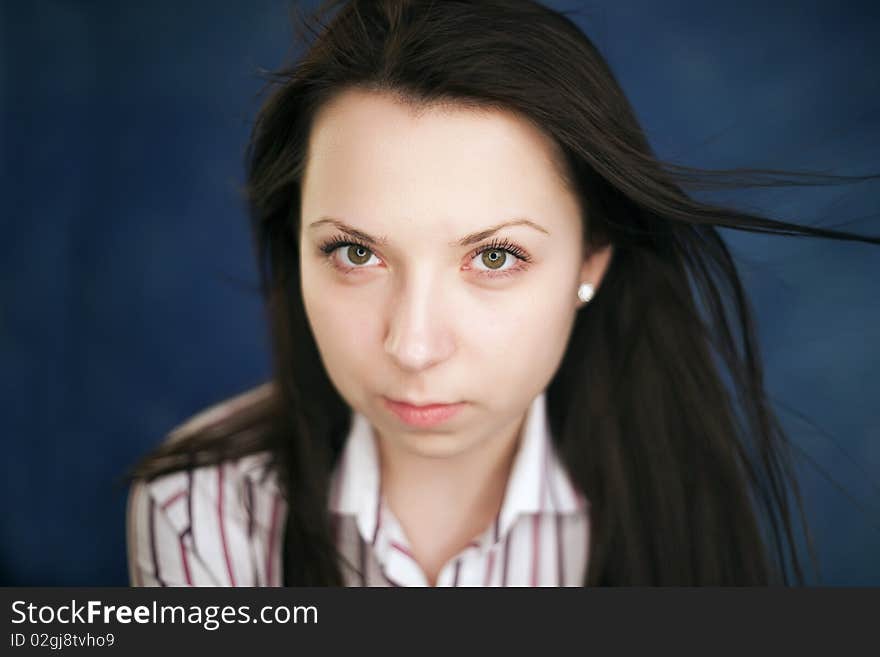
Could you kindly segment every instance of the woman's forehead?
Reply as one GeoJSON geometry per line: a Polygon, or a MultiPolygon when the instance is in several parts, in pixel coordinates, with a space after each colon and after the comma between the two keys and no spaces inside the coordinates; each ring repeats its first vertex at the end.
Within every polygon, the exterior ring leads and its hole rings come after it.
{"type": "Polygon", "coordinates": [[[307,226],[325,216],[355,225],[378,224],[378,217],[398,216],[401,221],[420,222],[431,216],[431,226],[443,224],[447,229],[439,231],[450,239],[463,237],[467,233],[506,221],[525,219],[548,228],[559,217],[578,212],[576,200],[559,177],[548,138],[524,120],[506,112],[442,109],[418,113],[391,97],[374,93],[350,92],[320,113],[313,127],[303,187],[303,220],[307,226]]]}
{"type": "Polygon", "coordinates": [[[551,139],[529,121],[510,111],[446,104],[417,109],[389,94],[359,90],[348,90],[332,100],[315,116],[309,140],[307,169],[316,169],[316,175],[375,177],[390,173],[397,180],[402,176],[448,179],[452,181],[476,183],[470,176],[478,176],[481,181],[511,182],[530,177],[546,185],[557,176],[559,149],[551,139]]]}

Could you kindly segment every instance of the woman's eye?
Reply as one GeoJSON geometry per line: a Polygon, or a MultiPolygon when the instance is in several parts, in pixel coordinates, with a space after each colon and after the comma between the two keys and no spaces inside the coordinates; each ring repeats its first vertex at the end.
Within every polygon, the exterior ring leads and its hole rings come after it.
{"type": "Polygon", "coordinates": [[[371,250],[364,246],[357,244],[343,244],[331,251],[331,257],[335,251],[339,251],[341,255],[343,265],[352,268],[362,268],[370,263],[371,257],[375,257],[371,250]]]}
{"type": "Polygon", "coordinates": [[[476,264],[477,270],[488,271],[505,271],[509,270],[516,261],[516,257],[505,249],[497,248],[490,248],[484,250],[476,255],[473,260],[476,264]],[[509,263],[511,267],[505,267],[509,263]]]}

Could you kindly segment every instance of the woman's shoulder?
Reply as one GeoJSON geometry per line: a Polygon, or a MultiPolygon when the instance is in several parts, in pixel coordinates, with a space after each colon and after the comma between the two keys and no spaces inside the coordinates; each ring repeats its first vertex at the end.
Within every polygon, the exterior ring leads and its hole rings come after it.
{"type": "Polygon", "coordinates": [[[130,579],[131,585],[164,586],[262,586],[274,581],[273,570],[277,573],[279,566],[275,555],[286,508],[268,452],[261,452],[187,470],[167,473],[150,480],[137,480],[131,486],[127,502],[126,525],[130,579]]]}
{"type": "MultiPolygon", "coordinates": [[[[131,582],[162,585],[170,581],[183,585],[195,582],[233,585],[256,580],[253,574],[254,563],[242,560],[258,546],[276,542],[285,504],[279,485],[272,452],[264,449],[194,467],[177,469],[146,479],[135,479],[130,486],[126,516],[126,526],[131,582]]],[[[224,419],[268,392],[266,385],[223,401],[195,414],[170,432],[166,441],[173,442],[224,419]]]]}
{"type": "Polygon", "coordinates": [[[166,473],[149,480],[139,479],[133,482],[130,489],[130,497],[142,497],[168,517],[178,531],[184,531],[191,522],[192,506],[197,505],[200,510],[205,507],[226,505],[228,513],[246,512],[253,502],[252,498],[270,496],[279,492],[271,455],[268,450],[235,458],[222,460],[215,463],[166,473]]]}
{"type": "MultiPolygon", "coordinates": [[[[251,493],[266,494],[277,492],[277,481],[271,452],[265,448],[253,452],[190,468],[179,468],[146,480],[138,479],[132,485],[132,490],[147,496],[164,511],[168,512],[189,502],[195,497],[222,502],[219,490],[232,488],[238,496],[246,494],[246,488],[252,488],[251,493]]],[[[206,407],[181,422],[168,433],[164,443],[168,445],[181,442],[187,438],[221,424],[230,418],[270,398],[274,391],[273,383],[269,382],[206,407]]],[[[171,513],[172,517],[176,518],[181,514],[171,513]]]]}

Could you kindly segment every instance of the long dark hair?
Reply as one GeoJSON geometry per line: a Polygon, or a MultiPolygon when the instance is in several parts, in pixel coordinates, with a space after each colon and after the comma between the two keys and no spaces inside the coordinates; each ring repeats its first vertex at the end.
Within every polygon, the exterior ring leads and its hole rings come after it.
{"type": "Polygon", "coordinates": [[[269,450],[288,502],[284,542],[285,585],[338,585],[342,583],[327,504],[329,478],[349,428],[351,411],[328,379],[307,321],[300,292],[298,243],[301,191],[310,127],[317,110],[340,91],[354,87],[389,94],[416,107],[442,103],[515,112],[541,129],[557,143],[568,180],[581,202],[586,247],[614,244],[613,258],[592,302],[578,313],[564,358],[546,393],[554,445],[574,483],[590,502],[590,560],[583,585],[762,585],[805,581],[791,512],[796,502],[814,565],[815,558],[792,465],[790,447],[767,398],[750,307],[730,253],[716,227],[880,243],[880,238],[783,222],[694,200],[685,190],[729,186],[820,184],[867,179],[758,170],[707,171],[660,162],[654,155],[618,82],[594,45],[568,17],[530,0],[333,0],[299,22],[309,48],[296,63],[273,74],[247,150],[247,198],[274,350],[274,378],[224,419],[179,432],[133,468],[130,475],[148,479],[173,470],[208,464],[260,450],[269,450]]]}

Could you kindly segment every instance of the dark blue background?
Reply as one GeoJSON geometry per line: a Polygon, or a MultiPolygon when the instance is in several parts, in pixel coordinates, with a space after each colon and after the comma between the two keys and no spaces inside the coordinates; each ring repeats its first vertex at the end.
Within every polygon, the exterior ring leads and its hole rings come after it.
{"type": "MultiPolygon", "coordinates": [[[[240,186],[243,179],[242,156],[261,83],[256,70],[280,65],[290,45],[286,1],[127,3],[74,1],[5,2],[1,5],[0,150],[3,156],[0,213],[0,371],[4,457],[0,530],[0,583],[21,585],[126,585],[123,490],[111,481],[177,423],[202,407],[266,379],[270,360],[240,186]]],[[[547,3],[559,9],[581,8],[578,21],[608,58],[660,156],[695,166],[809,169],[850,175],[880,170],[880,5],[875,2],[572,1],[547,3]]],[[[728,234],[756,308],[769,388],[793,440],[826,584],[880,585],[880,305],[876,288],[880,273],[880,247],[832,241],[728,234]]],[[[877,183],[819,188],[713,194],[714,198],[790,220],[880,235],[877,183]]]]}

